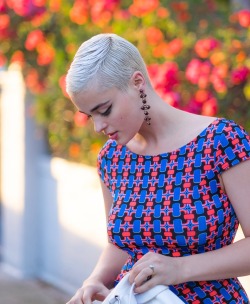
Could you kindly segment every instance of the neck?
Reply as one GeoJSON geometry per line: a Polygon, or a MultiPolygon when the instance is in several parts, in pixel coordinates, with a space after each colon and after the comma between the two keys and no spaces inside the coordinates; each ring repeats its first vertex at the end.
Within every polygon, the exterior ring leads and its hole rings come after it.
{"type": "Polygon", "coordinates": [[[150,106],[149,114],[151,118],[151,125],[144,123],[136,136],[126,145],[133,151],[144,154],[156,154],[155,151],[169,151],[174,150],[193,139],[211,122],[214,118],[194,114],[177,109],[171,106],[164,101],[156,94],[154,92],[150,93],[147,92],[147,99],[150,106]]]}

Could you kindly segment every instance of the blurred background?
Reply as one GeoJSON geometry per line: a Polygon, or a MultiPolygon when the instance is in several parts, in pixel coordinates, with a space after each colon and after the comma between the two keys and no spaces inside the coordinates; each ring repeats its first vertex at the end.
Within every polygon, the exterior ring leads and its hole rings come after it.
{"type": "MultiPolygon", "coordinates": [[[[191,0],[187,1],[149,0],[0,0],[0,189],[0,255],[1,269],[13,277],[25,280],[38,279],[58,288],[68,295],[73,293],[92,270],[106,241],[105,223],[101,192],[95,167],[97,153],[105,141],[104,137],[95,134],[86,116],[76,111],[70,101],[65,90],[65,74],[76,51],[83,41],[98,33],[112,32],[122,36],[136,45],[145,59],[154,87],[167,103],[190,112],[233,119],[250,131],[250,0],[191,0]]],[[[244,277],[242,281],[250,295],[249,277],[244,277]]],[[[242,238],[240,230],[237,238],[242,238]]]]}

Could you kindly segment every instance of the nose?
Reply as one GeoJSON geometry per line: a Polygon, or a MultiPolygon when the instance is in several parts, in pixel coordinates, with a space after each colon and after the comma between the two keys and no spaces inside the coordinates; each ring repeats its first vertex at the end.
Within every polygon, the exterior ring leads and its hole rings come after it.
{"type": "Polygon", "coordinates": [[[103,119],[99,118],[95,118],[94,120],[93,118],[94,124],[94,128],[95,132],[100,133],[106,129],[107,128],[107,124],[103,119]]]}

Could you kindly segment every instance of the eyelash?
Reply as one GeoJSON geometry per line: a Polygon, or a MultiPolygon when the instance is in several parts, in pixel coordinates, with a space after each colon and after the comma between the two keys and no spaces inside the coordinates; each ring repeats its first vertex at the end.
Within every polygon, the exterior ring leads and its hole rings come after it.
{"type": "Polygon", "coordinates": [[[99,113],[103,116],[107,116],[111,113],[112,105],[110,105],[106,111],[102,113],[99,113]]]}

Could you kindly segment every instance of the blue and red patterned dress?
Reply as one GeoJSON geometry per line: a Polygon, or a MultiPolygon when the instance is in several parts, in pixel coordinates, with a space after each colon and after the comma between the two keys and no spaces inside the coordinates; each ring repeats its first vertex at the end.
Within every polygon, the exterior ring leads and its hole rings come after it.
{"type": "MultiPolygon", "coordinates": [[[[224,171],[250,158],[250,138],[243,129],[232,121],[221,118],[217,118],[201,133],[192,141],[175,151],[154,156],[143,156],[132,152],[125,146],[118,145],[115,141],[109,139],[102,149],[98,157],[98,170],[101,178],[109,189],[113,198],[113,205],[110,212],[107,230],[111,242],[128,253],[128,259],[116,281],[119,281],[138,259],[149,251],[173,257],[178,257],[202,253],[226,246],[233,242],[238,226],[238,220],[228,197],[223,191],[220,183],[219,176],[224,171]]],[[[246,293],[237,278],[231,279],[184,283],[169,287],[186,303],[198,304],[249,303],[246,293]]]]}

